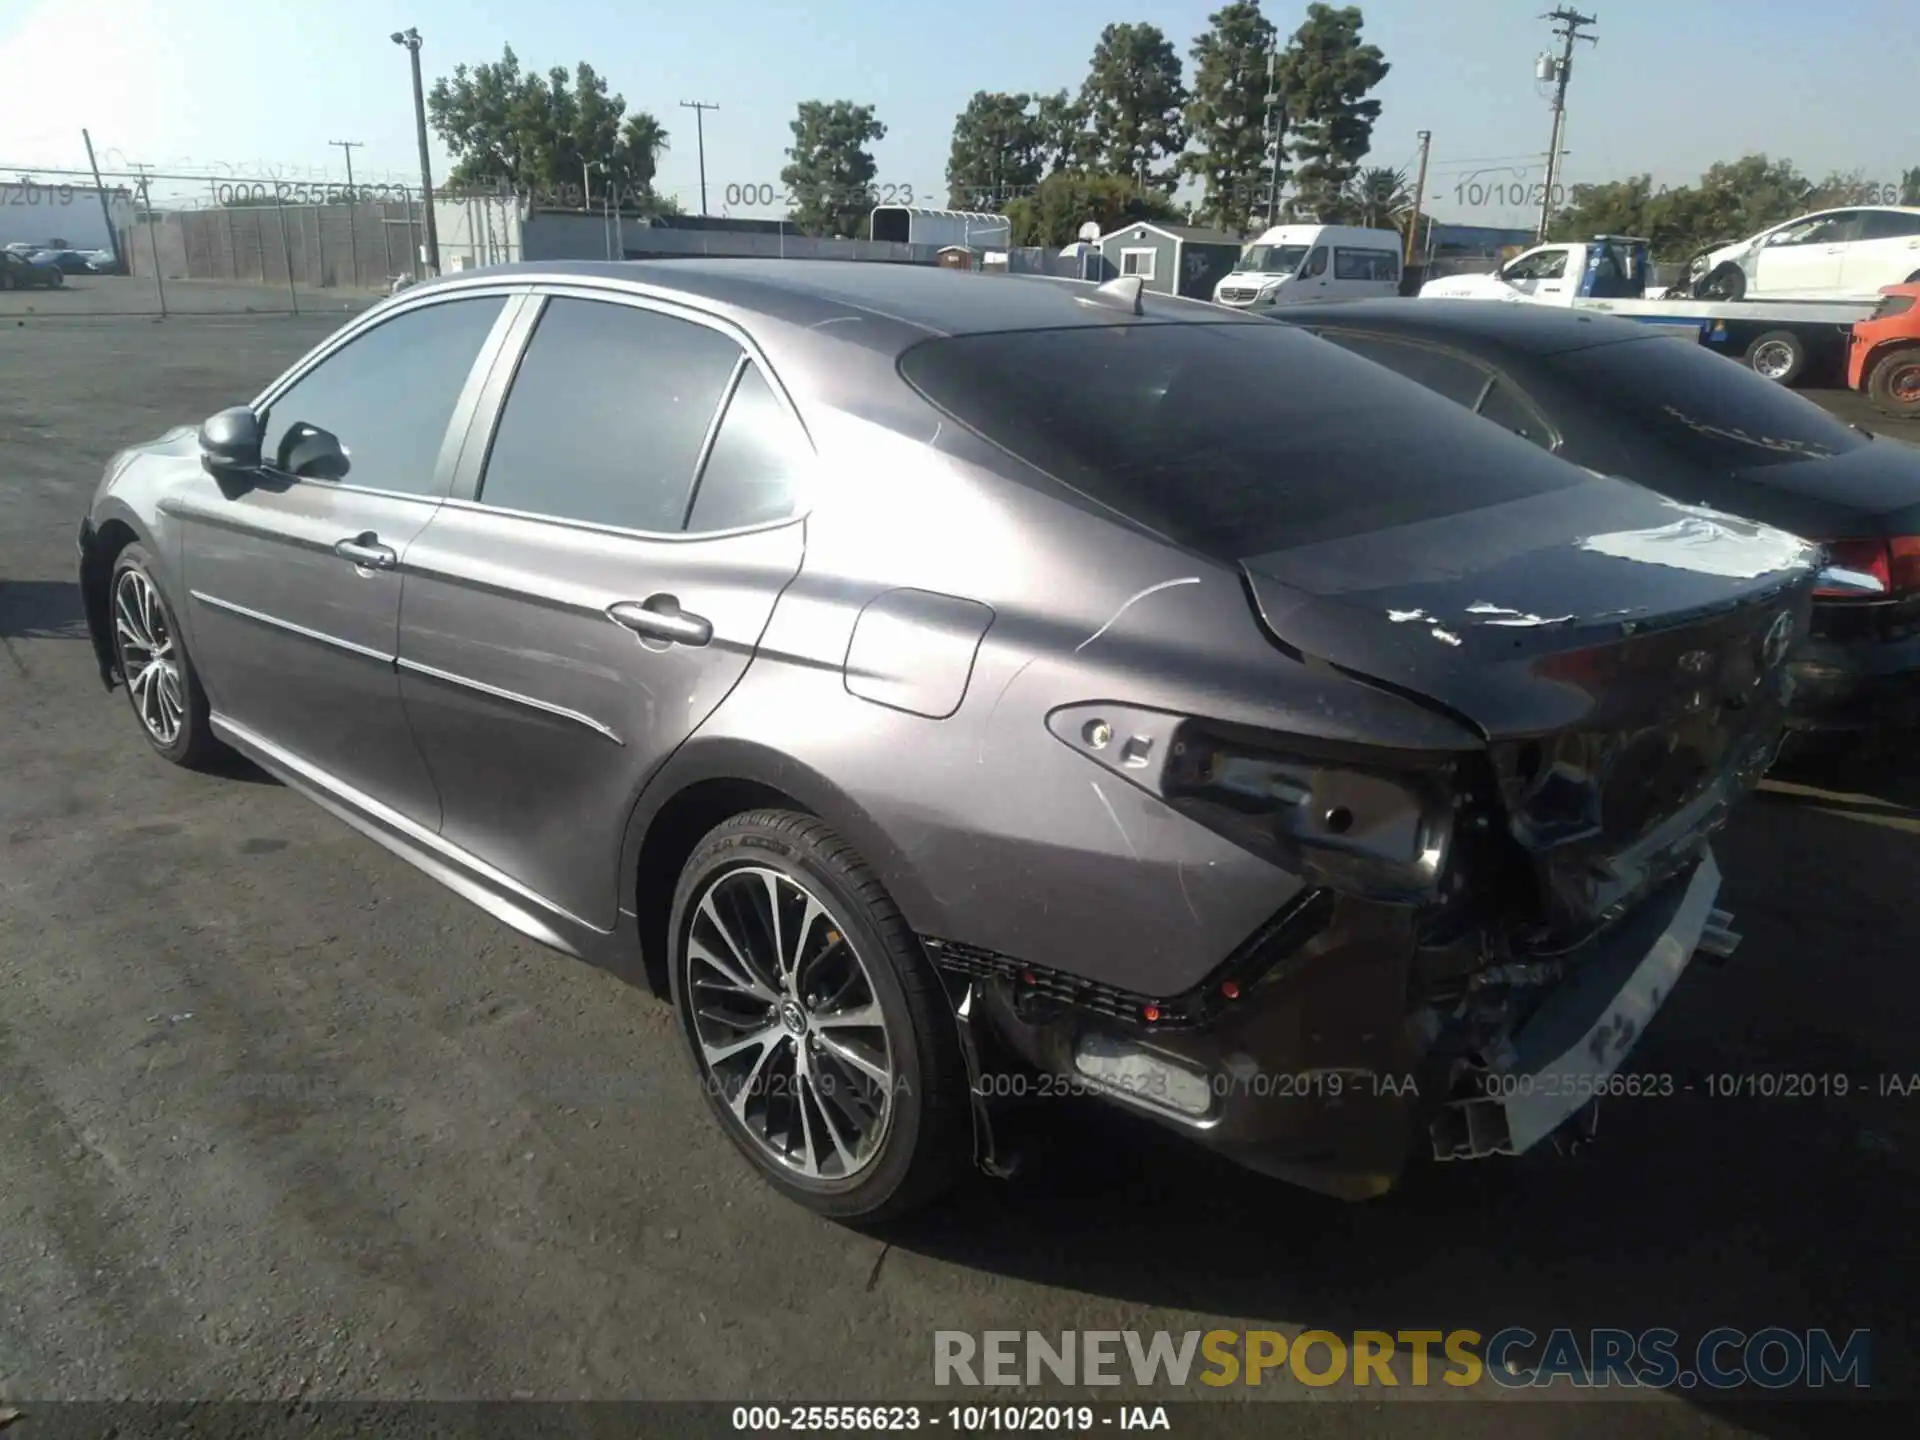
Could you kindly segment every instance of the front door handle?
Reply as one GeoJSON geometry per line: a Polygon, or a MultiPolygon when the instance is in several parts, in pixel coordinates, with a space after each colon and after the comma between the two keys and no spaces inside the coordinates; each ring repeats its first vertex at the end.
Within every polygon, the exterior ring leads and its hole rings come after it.
{"type": "Polygon", "coordinates": [[[607,612],[611,619],[643,637],[692,646],[706,646],[711,640],[713,631],[711,622],[705,618],[681,610],[677,598],[669,594],[657,594],[642,602],[624,601],[610,606],[607,612]]]}
{"type": "Polygon", "coordinates": [[[397,563],[397,554],[393,549],[379,543],[377,535],[371,531],[337,541],[333,548],[336,555],[352,563],[357,567],[375,569],[392,569],[397,563]]]}

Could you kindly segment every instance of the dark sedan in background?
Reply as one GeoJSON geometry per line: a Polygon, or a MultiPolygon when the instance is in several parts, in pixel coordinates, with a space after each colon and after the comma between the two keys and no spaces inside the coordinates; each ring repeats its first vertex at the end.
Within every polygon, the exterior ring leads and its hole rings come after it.
{"type": "Polygon", "coordinates": [[[40,264],[14,251],[0,251],[0,290],[55,289],[64,286],[64,272],[57,266],[40,264]]]}
{"type": "Polygon", "coordinates": [[[1528,306],[1437,300],[1410,304],[1390,300],[1353,302],[1283,319],[1413,380],[1563,458],[1597,472],[1629,478],[1675,500],[1737,514],[1824,543],[1831,561],[1816,596],[1811,633],[1789,664],[1792,725],[1805,730],[1845,731],[1920,722],[1920,449],[1849,426],[1807,400],[1688,340],[1633,321],[1528,306]]]}
{"type": "Polygon", "coordinates": [[[715,1118],[769,1181],[828,1215],[872,1218],[929,1198],[971,1153],[994,1165],[995,1052],[1158,1120],[1257,1169],[1350,1198],[1380,1193],[1416,1152],[1448,1158],[1528,1151],[1578,1115],[1623,1061],[1696,949],[1729,945],[1710,842],[1778,746],[1781,663],[1807,612],[1819,553],[1787,533],[1671,503],[1558,460],[1384,371],[1282,325],[1140,290],[899,265],[693,260],[511,266],[420,283],[356,320],[247,403],[116,456],[80,528],[81,585],[104,680],[125,685],[146,742],[176,764],[236,749],[523,934],[666,990],[715,1118]]]}

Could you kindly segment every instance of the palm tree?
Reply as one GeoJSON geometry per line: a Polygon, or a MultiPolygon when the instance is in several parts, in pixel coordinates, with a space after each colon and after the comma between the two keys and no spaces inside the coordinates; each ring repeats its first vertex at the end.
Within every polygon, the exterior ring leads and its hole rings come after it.
{"type": "Polygon", "coordinates": [[[1369,167],[1358,173],[1349,184],[1345,200],[1366,228],[1398,228],[1415,202],[1406,171],[1387,167],[1369,167]]]}

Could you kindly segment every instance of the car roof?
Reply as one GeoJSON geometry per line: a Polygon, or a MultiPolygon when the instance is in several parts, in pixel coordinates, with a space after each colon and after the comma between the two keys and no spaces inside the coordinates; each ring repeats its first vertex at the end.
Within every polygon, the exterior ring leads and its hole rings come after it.
{"type": "Polygon", "coordinates": [[[1548,306],[1471,299],[1389,298],[1327,303],[1283,317],[1288,322],[1316,328],[1368,330],[1452,343],[1463,348],[1540,355],[1552,354],[1654,337],[1656,333],[1634,322],[1605,315],[1569,311],[1548,306]]]}
{"type": "Polygon", "coordinates": [[[1143,291],[1139,316],[1129,306],[1089,302],[1097,287],[1093,283],[1042,276],[995,275],[912,263],[703,257],[671,260],[527,262],[452,273],[408,288],[402,294],[413,299],[431,291],[511,280],[533,283],[578,284],[694,304],[749,321],[756,315],[813,328],[855,318],[890,326],[902,346],[930,336],[1150,322],[1265,323],[1261,320],[1198,301],[1143,291]]]}

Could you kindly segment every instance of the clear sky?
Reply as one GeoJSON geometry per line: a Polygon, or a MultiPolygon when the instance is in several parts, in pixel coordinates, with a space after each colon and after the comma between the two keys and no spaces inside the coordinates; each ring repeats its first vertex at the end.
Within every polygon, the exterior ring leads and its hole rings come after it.
{"type": "MultiPolygon", "coordinates": [[[[411,24],[424,34],[427,84],[459,62],[492,61],[509,42],[530,68],[590,61],[631,106],[653,110],[672,134],[658,182],[692,210],[699,206],[694,117],[679,101],[717,102],[705,121],[709,206],[721,211],[728,185],[777,185],[796,103],[840,97],[874,105],[889,133],[875,148],[880,181],[944,199],[943,172],[953,118],[975,89],[1046,91],[1079,84],[1104,23],[1152,21],[1186,54],[1214,5],[1133,0],[806,0],[805,4],[754,0],[283,0],[0,0],[0,176],[29,167],[84,167],[83,125],[109,168],[134,162],[197,171],[222,167],[299,182],[345,178],[335,140],[357,140],[356,179],[409,180],[416,174],[407,55],[387,37],[411,24]]],[[[1811,174],[1857,169],[1881,183],[1920,163],[1920,15],[1912,0],[1590,0],[1601,42],[1578,53],[1569,102],[1569,182],[1651,171],[1658,182],[1684,183],[1710,162],[1757,150],[1792,159],[1811,174]]],[[[1550,115],[1532,61],[1551,42],[1543,0],[1376,0],[1364,6],[1367,36],[1390,61],[1372,163],[1410,164],[1421,128],[1434,132],[1427,207],[1442,218],[1488,225],[1527,220],[1523,209],[1499,203],[1499,187],[1539,180],[1550,115]]],[[[1266,15],[1286,33],[1302,20],[1305,3],[1267,1],[1266,15]]],[[[449,163],[435,140],[436,175],[449,163]]]]}

